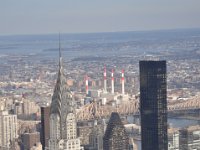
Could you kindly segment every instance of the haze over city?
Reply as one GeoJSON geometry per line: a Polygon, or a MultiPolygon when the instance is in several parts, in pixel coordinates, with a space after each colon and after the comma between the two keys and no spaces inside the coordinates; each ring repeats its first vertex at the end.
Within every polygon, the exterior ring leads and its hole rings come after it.
{"type": "Polygon", "coordinates": [[[200,11],[199,7],[200,1],[196,0],[166,0],[168,1],[152,0],[148,1],[142,0],[124,0],[126,1],[118,0],[83,0],[85,1],[77,0],[61,0],[57,1],[53,0],[21,0],[19,1],[12,0],[8,1],[1,1],[0,10],[0,22],[1,26],[0,31],[0,35],[15,34],[29,34],[56,33],[60,32],[65,33],[108,32],[127,31],[155,30],[166,29],[191,28],[200,28],[200,18],[199,20],[200,11]]]}

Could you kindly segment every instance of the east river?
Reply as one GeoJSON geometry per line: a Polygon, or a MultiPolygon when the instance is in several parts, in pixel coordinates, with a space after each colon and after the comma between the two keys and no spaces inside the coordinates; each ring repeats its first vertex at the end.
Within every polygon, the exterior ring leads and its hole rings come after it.
{"type": "MultiPolygon", "coordinates": [[[[170,127],[177,128],[182,128],[190,126],[199,125],[200,125],[200,121],[192,119],[176,118],[168,118],[168,123],[170,127]]],[[[127,119],[129,123],[132,123],[139,124],[139,119],[137,118],[135,119],[131,116],[130,115],[127,119]]],[[[136,140],[137,147],[138,145],[138,150],[141,150],[141,141],[139,140],[137,142],[136,140]]]]}

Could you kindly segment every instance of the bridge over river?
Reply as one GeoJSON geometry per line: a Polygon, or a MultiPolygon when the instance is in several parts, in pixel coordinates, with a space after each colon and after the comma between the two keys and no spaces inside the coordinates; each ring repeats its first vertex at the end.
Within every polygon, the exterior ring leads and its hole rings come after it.
{"type": "MultiPolygon", "coordinates": [[[[139,100],[129,100],[131,101],[124,102],[119,105],[114,106],[108,105],[104,105],[100,106],[95,102],[89,103],[91,104],[84,105],[81,109],[77,110],[77,118],[79,121],[84,120],[91,120],[95,118],[105,118],[109,117],[112,112],[117,112],[121,115],[139,115],[139,100]]],[[[169,114],[175,114],[180,112],[183,113],[196,113],[200,114],[200,96],[196,96],[184,101],[176,101],[168,102],[168,110],[169,114]]]]}

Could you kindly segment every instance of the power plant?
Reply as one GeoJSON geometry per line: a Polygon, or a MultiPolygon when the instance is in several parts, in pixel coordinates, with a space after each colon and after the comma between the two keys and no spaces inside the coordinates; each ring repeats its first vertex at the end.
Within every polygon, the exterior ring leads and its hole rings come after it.
{"type": "MultiPolygon", "coordinates": [[[[102,88],[98,87],[92,87],[91,85],[93,81],[92,80],[94,79],[90,79],[90,82],[87,74],[85,77],[85,87],[86,97],[84,100],[84,104],[86,104],[90,102],[95,101],[101,104],[102,105],[106,105],[106,104],[114,106],[116,105],[120,105],[121,103],[126,102],[130,100],[131,96],[127,94],[125,94],[125,78],[124,73],[125,73],[124,69],[116,71],[117,72],[114,76],[114,68],[112,69],[109,68],[110,71],[109,72],[105,65],[103,69],[103,83],[102,88]],[[91,87],[89,88],[90,85],[91,87]],[[116,88],[118,89],[115,89],[116,88]]],[[[101,77],[98,78],[101,79],[101,77]]]]}

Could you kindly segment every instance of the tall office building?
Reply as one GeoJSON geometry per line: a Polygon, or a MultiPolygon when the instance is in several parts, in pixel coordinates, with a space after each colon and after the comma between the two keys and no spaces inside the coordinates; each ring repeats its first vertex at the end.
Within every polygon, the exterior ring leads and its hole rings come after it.
{"type": "Polygon", "coordinates": [[[79,150],[83,149],[80,145],[80,140],[77,136],[77,126],[75,110],[74,105],[74,101],[72,95],[72,93],[66,83],[66,78],[65,78],[63,69],[62,64],[62,59],[61,54],[60,52],[59,69],[58,76],[56,84],[52,98],[52,101],[50,109],[50,133],[49,146],[49,150],[79,150]]]}
{"type": "Polygon", "coordinates": [[[46,147],[48,147],[49,134],[50,130],[49,124],[50,122],[49,123],[50,117],[50,107],[41,107],[41,129],[40,140],[42,145],[42,149],[45,150],[46,147]]]}
{"type": "Polygon", "coordinates": [[[117,112],[113,112],[111,115],[110,119],[107,126],[103,139],[103,150],[129,150],[129,139],[128,135],[125,130],[125,128],[121,121],[119,114],[117,112]]]}
{"type": "Polygon", "coordinates": [[[103,144],[104,128],[104,124],[102,124],[98,125],[96,120],[95,119],[93,128],[89,136],[89,140],[90,148],[92,150],[103,150],[103,144]]]}
{"type": "Polygon", "coordinates": [[[17,128],[17,115],[12,115],[7,113],[9,112],[5,111],[1,111],[0,114],[0,149],[10,149],[12,144],[15,140],[17,137],[18,139],[17,128]]]}
{"type": "Polygon", "coordinates": [[[22,141],[23,145],[22,143],[22,149],[25,150],[31,150],[31,148],[38,144],[39,142],[40,144],[40,134],[38,132],[34,132],[32,133],[24,133],[22,136],[22,141]]]}
{"type": "Polygon", "coordinates": [[[140,61],[139,66],[140,64],[140,102],[141,124],[141,129],[142,145],[142,149],[145,150],[167,150],[168,148],[167,127],[167,95],[166,74],[166,61],[140,61]]]}

